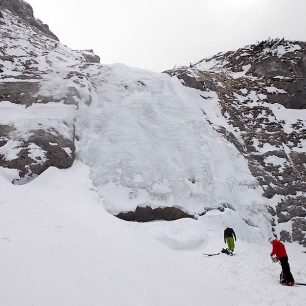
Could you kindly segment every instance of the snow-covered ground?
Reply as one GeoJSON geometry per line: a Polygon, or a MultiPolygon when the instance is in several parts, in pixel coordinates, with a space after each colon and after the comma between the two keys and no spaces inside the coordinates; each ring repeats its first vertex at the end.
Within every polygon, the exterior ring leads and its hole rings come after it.
{"type": "MultiPolygon", "coordinates": [[[[248,242],[243,238],[243,227],[233,225],[238,237],[236,255],[232,257],[225,255],[206,257],[201,253],[219,251],[223,246],[223,229],[222,222],[216,222],[216,214],[207,215],[197,220],[186,219],[171,222],[131,223],[120,220],[107,213],[93,187],[89,175],[89,168],[78,161],[70,169],[64,170],[50,168],[35,180],[26,185],[13,185],[9,182],[12,175],[10,170],[0,168],[0,286],[1,306],[99,306],[103,305],[116,306],[155,306],[244,305],[304,306],[306,298],[306,287],[282,287],[277,282],[281,266],[272,263],[269,257],[270,246],[267,242],[257,243],[248,242]]],[[[305,255],[299,245],[287,245],[292,271],[296,281],[306,281],[305,255]]],[[[219,216],[226,223],[226,217],[219,216]]]]}

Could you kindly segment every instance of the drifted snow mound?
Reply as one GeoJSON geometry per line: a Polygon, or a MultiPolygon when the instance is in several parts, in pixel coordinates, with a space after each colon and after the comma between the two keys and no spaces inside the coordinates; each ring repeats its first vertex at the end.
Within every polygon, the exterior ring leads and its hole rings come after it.
{"type": "Polygon", "coordinates": [[[91,80],[95,85],[96,94],[91,105],[80,105],[76,132],[80,139],[77,148],[79,157],[91,167],[93,182],[108,211],[114,214],[124,211],[133,211],[138,206],[162,207],[173,206],[179,207],[186,212],[202,214],[214,208],[235,212],[245,219],[250,219],[254,211],[263,210],[262,191],[250,173],[246,162],[234,146],[222,138],[205,119],[202,109],[206,103],[195,90],[184,87],[177,79],[171,79],[169,76],[131,68],[118,64],[101,68],[91,80]]]}

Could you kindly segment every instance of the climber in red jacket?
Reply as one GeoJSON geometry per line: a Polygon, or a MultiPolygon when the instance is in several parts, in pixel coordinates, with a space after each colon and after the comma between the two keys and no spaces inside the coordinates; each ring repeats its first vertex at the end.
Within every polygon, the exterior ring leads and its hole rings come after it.
{"type": "Polygon", "coordinates": [[[284,244],[278,240],[273,237],[269,238],[269,241],[272,245],[272,251],[270,255],[273,259],[274,255],[278,261],[280,261],[281,266],[282,268],[282,272],[280,275],[280,280],[281,284],[291,286],[295,285],[294,284],[294,279],[291,273],[290,268],[288,261],[288,258],[286,250],[284,244]]]}

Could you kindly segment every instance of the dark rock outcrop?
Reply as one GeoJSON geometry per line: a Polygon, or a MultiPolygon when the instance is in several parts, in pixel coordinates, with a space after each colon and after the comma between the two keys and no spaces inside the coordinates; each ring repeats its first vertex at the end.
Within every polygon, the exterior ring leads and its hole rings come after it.
{"type": "Polygon", "coordinates": [[[127,221],[146,222],[156,220],[162,220],[171,221],[183,218],[194,218],[193,216],[188,214],[184,212],[180,209],[175,207],[151,208],[150,206],[145,206],[147,207],[137,207],[135,211],[125,212],[121,212],[115,216],[119,218],[127,221]]]}
{"type": "Polygon", "coordinates": [[[34,96],[38,93],[39,89],[39,82],[25,82],[21,81],[16,84],[16,82],[1,82],[0,85],[0,104],[2,100],[3,101],[9,101],[13,103],[18,104],[29,106],[30,106],[34,103],[37,103],[38,98],[34,96]]]}
{"type": "MultiPolygon", "coordinates": [[[[22,184],[34,178],[51,166],[63,169],[70,167],[75,159],[75,146],[72,140],[65,138],[61,135],[52,131],[51,132],[44,130],[36,130],[31,132],[31,137],[27,140],[19,141],[18,152],[16,158],[12,159],[7,159],[0,154],[0,166],[13,169],[18,169],[19,173],[19,178],[14,179],[14,183],[18,184],[22,184]],[[39,150],[40,154],[36,155],[32,153],[32,150],[39,150]]],[[[6,126],[0,125],[0,148],[5,146],[12,137],[9,135],[16,130],[11,126],[6,126]]]]}
{"type": "Polygon", "coordinates": [[[93,53],[95,52],[91,49],[86,49],[88,50],[80,50],[80,51],[84,57],[86,61],[86,62],[91,63],[100,63],[100,57],[97,55],[93,53]]]}

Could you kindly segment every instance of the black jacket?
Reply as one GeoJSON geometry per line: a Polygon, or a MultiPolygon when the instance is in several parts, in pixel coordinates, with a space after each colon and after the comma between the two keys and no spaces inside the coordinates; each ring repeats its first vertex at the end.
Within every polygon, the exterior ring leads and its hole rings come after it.
{"type": "Polygon", "coordinates": [[[236,240],[236,236],[234,231],[233,229],[228,227],[228,229],[227,227],[224,231],[224,243],[226,240],[226,238],[230,237],[234,237],[235,241],[236,240]]]}

